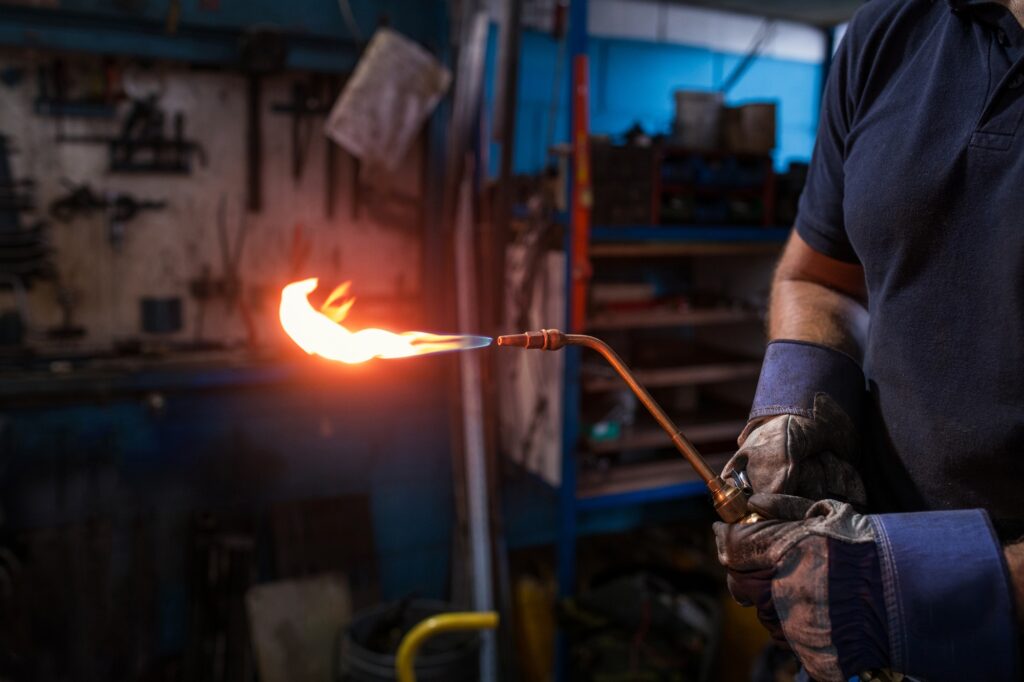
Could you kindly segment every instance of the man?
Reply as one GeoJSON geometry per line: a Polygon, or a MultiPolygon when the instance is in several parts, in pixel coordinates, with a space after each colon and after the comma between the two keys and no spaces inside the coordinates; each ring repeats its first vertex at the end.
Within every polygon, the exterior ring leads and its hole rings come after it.
{"type": "Polygon", "coordinates": [[[887,669],[925,680],[1019,680],[1018,630],[1024,606],[1024,479],[1024,0],[872,0],[852,20],[829,75],[816,147],[796,226],[775,276],[769,322],[770,343],[750,420],[724,475],[744,471],[755,493],[749,503],[767,521],[716,527],[720,559],[729,570],[729,587],[740,602],[754,607],[775,638],[790,645],[814,680],[844,680],[870,670],[887,669]]]}

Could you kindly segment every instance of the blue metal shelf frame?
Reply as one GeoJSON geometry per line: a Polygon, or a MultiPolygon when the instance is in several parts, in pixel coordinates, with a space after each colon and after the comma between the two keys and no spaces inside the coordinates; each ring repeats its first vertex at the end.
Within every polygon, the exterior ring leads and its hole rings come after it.
{"type": "MultiPolygon", "coordinates": [[[[685,482],[649,489],[585,498],[577,498],[577,459],[575,455],[580,431],[580,347],[570,347],[565,350],[564,383],[562,406],[562,443],[561,484],[558,490],[558,516],[556,545],[558,592],[560,598],[574,594],[576,589],[576,545],[578,534],[578,514],[633,506],[643,504],[698,497],[707,493],[702,481],[685,482]]],[[[636,225],[632,226],[591,226],[591,243],[639,243],[648,242],[686,244],[712,243],[721,244],[782,244],[788,239],[790,228],[768,228],[761,226],[718,227],[702,225],[682,225],[670,226],[636,225]]],[[[575,56],[587,54],[587,28],[588,0],[570,0],[566,72],[572,75],[575,56]]],[[[580,226],[574,225],[564,213],[555,219],[567,226],[565,238],[567,307],[566,320],[572,319],[573,271],[578,264],[573,262],[573,234],[580,226]]],[[[569,678],[568,644],[565,633],[559,632],[556,650],[556,680],[563,681],[569,678]]],[[[573,139],[572,122],[576,117],[573,77],[569,76],[568,99],[570,104],[569,139],[573,139]]],[[[568,196],[572,197],[575,186],[574,164],[568,163],[568,196]]]]}

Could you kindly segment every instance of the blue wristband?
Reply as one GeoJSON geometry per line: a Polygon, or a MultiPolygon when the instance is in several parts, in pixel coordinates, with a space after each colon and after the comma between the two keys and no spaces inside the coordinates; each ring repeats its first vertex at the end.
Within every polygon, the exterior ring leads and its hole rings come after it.
{"type": "Polygon", "coordinates": [[[822,392],[828,395],[847,413],[857,429],[861,425],[865,396],[865,377],[858,363],[847,354],[831,348],[803,341],[780,340],[771,342],[767,347],[755,397],[750,414],[750,419],[786,414],[793,414],[808,417],[813,416],[815,396],[822,392]]]}

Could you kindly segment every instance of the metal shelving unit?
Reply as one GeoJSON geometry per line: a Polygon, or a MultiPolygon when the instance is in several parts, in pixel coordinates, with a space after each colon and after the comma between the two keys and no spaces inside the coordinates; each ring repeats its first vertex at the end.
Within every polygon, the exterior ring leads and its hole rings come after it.
{"type": "MultiPolygon", "coordinates": [[[[573,331],[607,331],[642,327],[734,325],[750,324],[759,318],[755,312],[740,308],[629,311],[595,316],[585,326],[578,324],[585,306],[587,261],[591,259],[663,259],[697,257],[767,256],[777,254],[789,235],[789,227],[676,225],[590,226],[589,211],[578,202],[590,189],[587,142],[586,90],[587,84],[572,78],[569,85],[571,138],[575,143],[569,175],[569,194],[573,201],[566,220],[566,280],[568,328],[573,331]],[[582,189],[577,181],[583,168],[582,189]]],[[[705,487],[686,463],[678,459],[579,471],[578,456],[581,443],[580,407],[584,395],[617,390],[619,381],[614,377],[583,377],[579,347],[565,350],[561,476],[557,538],[558,585],[560,597],[574,593],[576,586],[576,546],[578,514],[705,495],[705,487]]],[[[715,361],[639,370],[640,379],[651,388],[710,384],[756,378],[761,362],[748,359],[715,361]]],[[[839,15],[849,17],[857,2],[844,3],[839,13],[827,2],[755,2],[738,9],[766,16],[791,18],[824,27],[836,25],[839,15]]],[[[746,423],[745,415],[720,415],[696,423],[680,417],[680,425],[694,443],[721,443],[736,437],[746,423]]],[[[569,72],[578,75],[587,53],[587,0],[570,0],[568,46],[569,72]]],[[[615,440],[589,443],[590,453],[651,448],[667,443],[662,432],[637,426],[615,440]]],[[[556,674],[559,680],[567,679],[567,642],[560,636],[556,674]]],[[[729,453],[708,456],[711,467],[721,467],[729,453]]],[[[831,53],[831,32],[827,31],[826,70],[831,53]]]]}

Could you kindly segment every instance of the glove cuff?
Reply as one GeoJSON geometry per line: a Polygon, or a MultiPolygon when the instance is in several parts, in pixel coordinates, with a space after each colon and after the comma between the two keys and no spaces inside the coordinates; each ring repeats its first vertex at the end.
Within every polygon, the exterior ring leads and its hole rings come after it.
{"type": "Polygon", "coordinates": [[[1008,572],[1000,545],[986,513],[981,510],[889,514],[870,517],[875,530],[885,599],[892,669],[905,674],[926,679],[1018,680],[1018,649],[1016,620],[1008,572]]]}
{"type": "Polygon", "coordinates": [[[785,414],[813,417],[815,396],[823,392],[831,397],[849,416],[856,430],[860,431],[865,397],[865,379],[862,369],[852,357],[838,350],[809,342],[790,340],[777,340],[768,344],[749,420],[785,414]]]}

